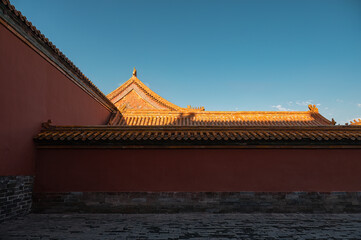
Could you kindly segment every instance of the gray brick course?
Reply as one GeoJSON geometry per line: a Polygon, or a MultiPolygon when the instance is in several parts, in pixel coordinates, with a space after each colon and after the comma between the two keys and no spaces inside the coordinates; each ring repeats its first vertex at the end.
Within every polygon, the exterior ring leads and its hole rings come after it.
{"type": "Polygon", "coordinates": [[[31,211],[32,200],[33,176],[0,176],[0,222],[16,217],[21,216],[27,214],[31,211]]]}
{"type": "Polygon", "coordinates": [[[357,192],[258,192],[102,192],[71,192],[67,193],[38,193],[34,194],[34,212],[39,213],[64,213],[68,212],[89,213],[164,213],[197,212],[227,213],[238,212],[243,213],[260,212],[264,213],[268,212],[281,213],[361,213],[361,195],[357,192]]]}

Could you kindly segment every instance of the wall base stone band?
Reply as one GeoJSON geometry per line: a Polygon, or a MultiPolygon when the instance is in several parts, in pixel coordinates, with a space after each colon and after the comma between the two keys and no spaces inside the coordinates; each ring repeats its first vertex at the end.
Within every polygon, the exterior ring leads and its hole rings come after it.
{"type": "Polygon", "coordinates": [[[33,211],[37,213],[68,213],[72,212],[83,213],[164,213],[197,212],[228,213],[234,212],[249,213],[255,212],[274,213],[361,213],[361,192],[251,192],[70,192],[66,193],[34,193],[34,200],[33,211]]]}
{"type": "Polygon", "coordinates": [[[31,210],[32,202],[32,193],[34,178],[33,176],[0,176],[0,222],[16,217],[21,216],[28,214],[31,210]]]}

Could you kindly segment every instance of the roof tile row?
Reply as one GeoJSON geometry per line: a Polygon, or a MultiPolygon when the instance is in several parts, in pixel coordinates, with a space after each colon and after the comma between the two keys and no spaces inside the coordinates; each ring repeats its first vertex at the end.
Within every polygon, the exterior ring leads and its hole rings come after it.
{"type": "Polygon", "coordinates": [[[128,113],[126,112],[114,114],[107,125],[120,126],[320,126],[331,125],[330,121],[324,118],[319,114],[315,114],[308,112],[295,112],[291,114],[274,112],[269,114],[266,112],[248,112],[220,113],[208,111],[198,112],[192,112],[186,113],[182,112],[164,113],[159,111],[157,114],[150,114],[142,112],[134,113],[128,113]]]}
{"type": "Polygon", "coordinates": [[[245,127],[224,129],[219,127],[208,127],[203,128],[189,127],[185,128],[163,127],[162,129],[149,127],[150,128],[118,127],[74,127],[54,127],[44,130],[35,137],[35,141],[41,145],[87,144],[94,145],[110,144],[115,145],[135,145],[144,144],[148,145],[167,144],[180,144],[184,143],[195,144],[229,144],[233,145],[246,144],[254,144],[259,145],[266,144],[299,144],[303,143],[314,144],[334,144],[338,145],[347,143],[348,144],[361,146],[361,127],[339,127],[335,126],[326,128],[314,127],[267,127],[245,127]]]}

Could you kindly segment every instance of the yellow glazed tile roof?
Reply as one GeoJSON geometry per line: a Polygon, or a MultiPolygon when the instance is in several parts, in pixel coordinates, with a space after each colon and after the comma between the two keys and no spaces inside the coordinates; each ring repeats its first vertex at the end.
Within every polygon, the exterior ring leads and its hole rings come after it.
{"type": "Polygon", "coordinates": [[[151,90],[137,78],[135,69],[132,77],[126,82],[107,96],[117,107],[119,112],[114,114],[107,125],[122,126],[319,126],[332,125],[335,123],[328,120],[318,113],[318,108],[314,105],[309,105],[309,111],[286,111],[282,112],[276,111],[205,111],[204,107],[193,108],[189,106],[187,108],[183,108],[171,103],[158,95],[151,90]]]}

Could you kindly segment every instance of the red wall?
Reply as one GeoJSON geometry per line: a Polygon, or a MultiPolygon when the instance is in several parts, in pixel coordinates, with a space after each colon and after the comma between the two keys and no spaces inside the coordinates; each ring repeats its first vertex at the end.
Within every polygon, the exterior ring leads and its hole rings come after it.
{"type": "Polygon", "coordinates": [[[361,191],[361,149],[39,149],[39,157],[37,161],[37,173],[35,181],[35,191],[39,192],[118,191],[287,191],[361,191]]]}
{"type": "Polygon", "coordinates": [[[73,125],[96,124],[102,124],[106,123],[111,113],[76,85],[58,70],[2,25],[0,24],[0,109],[1,113],[0,122],[0,175],[34,175],[34,169],[35,150],[32,138],[40,131],[41,123],[50,119],[56,124],[69,124],[73,125]]]}

